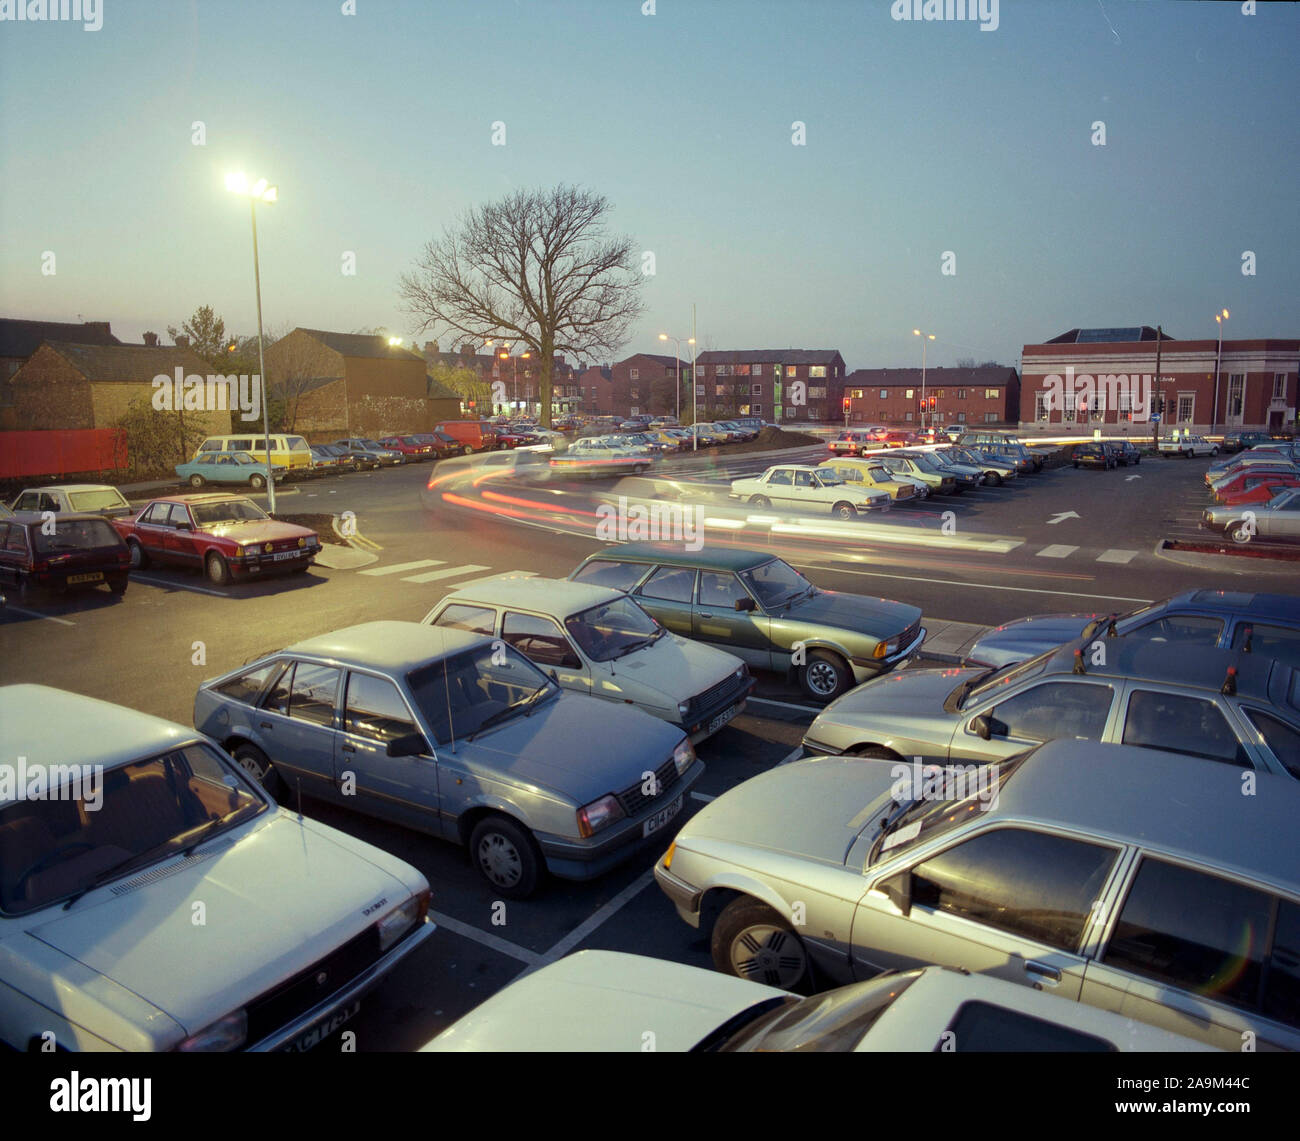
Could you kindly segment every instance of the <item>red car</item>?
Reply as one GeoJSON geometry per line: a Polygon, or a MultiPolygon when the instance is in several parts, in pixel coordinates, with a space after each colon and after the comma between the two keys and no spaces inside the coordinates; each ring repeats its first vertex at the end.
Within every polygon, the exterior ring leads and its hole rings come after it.
{"type": "Polygon", "coordinates": [[[390,436],[380,439],[379,443],[384,447],[402,454],[409,461],[428,461],[437,458],[436,450],[432,442],[414,435],[405,436],[390,436]]]}
{"type": "Polygon", "coordinates": [[[437,431],[430,433],[418,433],[413,437],[418,441],[432,445],[435,459],[440,459],[458,456],[465,454],[467,449],[457,440],[444,432],[437,431]]]}
{"type": "Polygon", "coordinates": [[[223,585],[234,579],[260,578],[269,574],[306,571],[321,548],[317,533],[307,528],[275,520],[249,499],[234,493],[177,494],[152,500],[135,517],[110,521],[129,547],[132,569],[144,569],[152,563],[181,565],[198,569],[214,584],[223,585]]]}
{"type": "Polygon", "coordinates": [[[1293,472],[1274,470],[1261,471],[1253,467],[1242,472],[1216,491],[1214,496],[1217,502],[1229,506],[1245,505],[1267,502],[1281,489],[1300,486],[1300,476],[1293,472]]]}
{"type": "Polygon", "coordinates": [[[899,448],[911,446],[920,442],[919,437],[909,431],[903,430],[889,430],[884,434],[883,441],[886,448],[899,448]]]}

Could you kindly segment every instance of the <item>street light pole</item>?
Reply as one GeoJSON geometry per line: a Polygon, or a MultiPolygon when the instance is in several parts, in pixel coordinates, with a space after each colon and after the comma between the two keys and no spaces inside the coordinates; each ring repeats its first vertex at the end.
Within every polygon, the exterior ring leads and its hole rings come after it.
{"type": "Polygon", "coordinates": [[[1210,434],[1213,435],[1217,425],[1217,414],[1220,378],[1222,338],[1222,323],[1229,318],[1229,312],[1226,308],[1214,316],[1218,327],[1218,344],[1216,352],[1215,386],[1214,391],[1214,400],[1212,408],[1212,420],[1210,434]]]}
{"type": "Polygon", "coordinates": [[[922,337],[923,353],[923,367],[921,393],[921,417],[920,426],[923,433],[925,429],[926,399],[926,356],[927,340],[934,340],[935,336],[931,334],[924,334],[918,329],[914,329],[914,335],[922,337]]]}
{"type": "Polygon", "coordinates": [[[696,307],[693,302],[692,309],[692,334],[690,341],[692,348],[692,371],[691,369],[693,392],[693,422],[692,426],[693,452],[698,452],[698,395],[699,381],[696,360],[696,307]]]}
{"type": "MultiPolygon", "coordinates": [[[[680,395],[680,372],[681,358],[680,347],[683,339],[660,333],[657,338],[663,341],[672,340],[675,346],[676,378],[676,417],[679,423],[681,410],[680,395]]],[[[693,346],[695,342],[694,336],[688,339],[688,343],[693,346]]]]}

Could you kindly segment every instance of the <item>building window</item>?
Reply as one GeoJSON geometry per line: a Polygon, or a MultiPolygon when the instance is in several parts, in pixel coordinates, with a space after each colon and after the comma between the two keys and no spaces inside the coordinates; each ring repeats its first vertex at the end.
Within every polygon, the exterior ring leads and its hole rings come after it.
{"type": "Polygon", "coordinates": [[[808,370],[808,378],[826,378],[826,366],[810,366],[808,370]]]}
{"type": "MultiPolygon", "coordinates": [[[[1285,399],[1286,376],[1286,373],[1274,373],[1272,398],[1275,400],[1285,399]]],[[[11,364],[11,371],[13,366],[11,364]]]]}
{"type": "Polygon", "coordinates": [[[1227,416],[1240,420],[1243,408],[1244,382],[1244,374],[1230,374],[1229,381],[1227,403],[1227,416]]]}
{"type": "Polygon", "coordinates": [[[852,391],[852,396],[859,399],[863,398],[864,394],[864,390],[860,389],[856,389],[852,391]]]}
{"type": "Polygon", "coordinates": [[[750,375],[750,366],[747,364],[737,364],[735,367],[735,375],[740,376],[746,376],[750,375]]]}
{"type": "Polygon", "coordinates": [[[958,398],[964,400],[967,398],[967,390],[963,389],[958,389],[958,398]]]}
{"type": "Polygon", "coordinates": [[[756,383],[751,386],[751,395],[762,395],[762,385],[756,383]]]}
{"type": "Polygon", "coordinates": [[[985,412],[985,423],[993,423],[998,421],[998,414],[993,412],[985,412]]]}
{"type": "Polygon", "coordinates": [[[957,414],[957,421],[963,423],[966,421],[966,413],[963,411],[959,411],[957,414]]]}
{"type": "Polygon", "coordinates": [[[913,419],[913,413],[910,411],[905,414],[905,420],[910,423],[913,419]]]}
{"type": "Polygon", "coordinates": [[[915,390],[911,388],[905,390],[905,397],[908,399],[913,399],[915,395],[915,390]]]}
{"type": "Polygon", "coordinates": [[[1047,398],[1048,394],[1044,392],[1039,392],[1035,394],[1035,420],[1046,422],[1049,418],[1047,404],[1047,398]]]}
{"type": "Polygon", "coordinates": [[[639,368],[631,368],[629,371],[629,378],[632,380],[639,380],[639,368]]]}
{"type": "Polygon", "coordinates": [[[716,368],[715,376],[729,376],[733,375],[733,370],[731,364],[719,364],[716,368]]]}
{"type": "Polygon", "coordinates": [[[879,393],[879,397],[882,401],[888,399],[888,389],[881,389],[879,393]]]}
{"type": "Polygon", "coordinates": [[[1189,424],[1193,422],[1194,412],[1194,394],[1187,394],[1179,393],[1177,404],[1177,422],[1181,424],[1189,424]]]}
{"type": "Polygon", "coordinates": [[[762,375],[762,363],[753,363],[751,366],[751,375],[758,376],[762,375]]]}
{"type": "Polygon", "coordinates": [[[985,389],[985,395],[986,399],[999,399],[1001,389],[996,388],[985,389]]]}

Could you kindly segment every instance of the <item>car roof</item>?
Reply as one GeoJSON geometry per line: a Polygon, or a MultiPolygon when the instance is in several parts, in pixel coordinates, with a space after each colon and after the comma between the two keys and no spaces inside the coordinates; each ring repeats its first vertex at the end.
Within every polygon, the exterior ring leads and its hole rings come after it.
{"type": "Polygon", "coordinates": [[[679,566],[732,571],[747,570],[777,558],[773,553],[724,547],[704,548],[697,552],[686,551],[671,544],[636,542],[609,547],[590,556],[588,561],[600,559],[647,563],[665,563],[679,566]]]}
{"type": "MultiPolygon", "coordinates": [[[[4,727],[6,763],[23,756],[28,774],[49,764],[64,766],[98,766],[114,768],[202,738],[194,729],[106,701],[35,683],[0,686],[0,722],[4,727]]],[[[11,796],[0,784],[0,805],[8,805],[18,799],[16,786],[11,796]]]]}
{"type": "Polygon", "coordinates": [[[496,606],[517,606],[563,617],[567,617],[600,604],[625,597],[621,591],[592,584],[545,578],[508,577],[469,586],[452,592],[442,602],[476,602],[496,606]]]}
{"type": "Polygon", "coordinates": [[[1257,592],[1213,590],[1191,590],[1174,595],[1168,601],[1168,605],[1195,606],[1207,608],[1219,613],[1233,613],[1243,617],[1284,620],[1300,625],[1300,596],[1257,592]]]}
{"type": "Polygon", "coordinates": [[[1248,874],[1293,892],[1300,892],[1300,877],[1295,858],[1295,821],[1300,815],[1300,781],[1265,773],[1256,773],[1257,795],[1244,795],[1240,766],[1133,746],[1061,739],[1041,744],[1000,788],[991,816],[1051,822],[1065,828],[1091,831],[1248,874]]]}
{"type": "Polygon", "coordinates": [[[297,642],[280,651],[287,654],[325,658],[344,664],[398,673],[404,673],[428,662],[489,641],[486,635],[449,628],[426,626],[418,622],[376,621],[352,626],[297,642]]]}
{"type": "Polygon", "coordinates": [[[107,490],[118,491],[114,485],[85,483],[76,484],[46,485],[25,488],[17,494],[24,494],[30,492],[53,491],[60,491],[69,493],[94,490],[107,490]]]}
{"type": "MultiPolygon", "coordinates": [[[[109,521],[102,515],[95,512],[59,512],[53,517],[56,524],[78,521],[108,523],[109,521]]],[[[22,510],[14,512],[5,518],[9,521],[26,525],[35,525],[44,524],[47,512],[22,510]]]]}

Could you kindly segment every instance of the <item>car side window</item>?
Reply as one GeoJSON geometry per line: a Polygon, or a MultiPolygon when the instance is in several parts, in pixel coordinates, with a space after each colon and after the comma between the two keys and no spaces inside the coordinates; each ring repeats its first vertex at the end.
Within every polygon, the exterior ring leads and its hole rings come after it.
{"type": "Polygon", "coordinates": [[[496,613],[493,609],[465,604],[452,604],[447,607],[436,620],[433,625],[465,630],[477,633],[492,635],[495,630],[496,613]]]}
{"type": "Polygon", "coordinates": [[[27,542],[25,529],[22,525],[11,524],[5,546],[6,551],[22,555],[27,554],[27,542]]]}
{"type": "Polygon", "coordinates": [[[287,671],[273,688],[263,707],[292,718],[326,726],[333,726],[335,700],[340,672],[337,668],[297,662],[291,671],[287,671]]]}
{"type": "Polygon", "coordinates": [[[794,485],[798,487],[812,487],[816,484],[811,473],[806,471],[798,471],[793,473],[794,477],[794,485]]]}
{"type": "Polygon", "coordinates": [[[1250,707],[1243,707],[1242,711],[1259,734],[1263,743],[1293,777],[1300,779],[1300,731],[1269,713],[1250,707]]]}
{"type": "Polygon", "coordinates": [[[690,604],[694,593],[695,569],[666,566],[656,570],[637,593],[648,598],[690,604]]]}
{"type": "Polygon", "coordinates": [[[344,731],[379,742],[386,742],[419,731],[398,689],[391,680],[353,671],[348,678],[343,725],[344,731]]]}
{"type": "Polygon", "coordinates": [[[573,576],[574,581],[584,582],[624,591],[630,590],[642,576],[646,569],[643,564],[605,560],[593,560],[583,565],[573,576]]]}
{"type": "Polygon", "coordinates": [[[190,524],[191,522],[188,510],[186,506],[182,504],[172,504],[169,516],[169,524],[173,527],[190,524]]]}
{"type": "Polygon", "coordinates": [[[1266,980],[1262,1008],[1265,1015],[1293,1026],[1300,1025],[1300,904],[1282,900],[1279,907],[1269,968],[1266,980]]]}
{"type": "Polygon", "coordinates": [[[1101,960],[1107,965],[1195,991],[1198,995],[1249,1007],[1257,1007],[1273,902],[1267,893],[1192,869],[1148,857],[1143,859],[1101,960]]]}
{"type": "Polygon", "coordinates": [[[272,662],[247,672],[216,687],[216,691],[227,697],[248,704],[253,704],[266,686],[267,682],[284,668],[284,662],[272,662]]]}
{"type": "Polygon", "coordinates": [[[1300,668],[1300,630],[1262,623],[1239,622],[1233,635],[1232,648],[1241,650],[1249,637],[1251,652],[1276,659],[1295,668],[1300,668]]]}
{"type": "Polygon", "coordinates": [[[167,527],[167,514],[171,509],[171,503],[151,503],[146,511],[140,518],[140,523],[151,523],[158,527],[167,527]]]}
{"type": "Polygon", "coordinates": [[[845,467],[829,469],[846,482],[864,482],[864,477],[862,472],[857,469],[845,467]]]}
{"type": "Polygon", "coordinates": [[[1129,697],[1122,743],[1164,750],[1248,767],[1254,767],[1232,728],[1214,702],[1201,698],[1137,689],[1129,697]]]}
{"type": "Polygon", "coordinates": [[[996,736],[1039,742],[1060,738],[1100,739],[1105,726],[1113,698],[1113,689],[1109,685],[1093,683],[1048,682],[1030,688],[997,704],[989,712],[991,733],[996,736]]]}
{"type": "Polygon", "coordinates": [[[792,486],[793,483],[791,471],[784,469],[778,469],[770,473],[768,480],[769,485],[792,486]]]}
{"type": "Polygon", "coordinates": [[[1214,646],[1223,632],[1223,619],[1197,615],[1176,614],[1167,615],[1133,629],[1124,636],[1128,639],[1194,645],[1214,646]]]}
{"type": "Polygon", "coordinates": [[[922,862],[912,870],[912,902],[1071,952],[1077,950],[1095,900],[1099,897],[1115,860],[1116,850],[1060,836],[1017,828],[1003,828],[981,834],[922,862]]]}
{"type": "Polygon", "coordinates": [[[503,619],[502,639],[539,665],[572,668],[580,666],[581,662],[557,623],[551,618],[507,611],[503,619]]]}
{"type": "Polygon", "coordinates": [[[733,611],[736,600],[750,597],[743,585],[737,580],[734,574],[718,572],[705,572],[701,571],[699,583],[699,605],[703,607],[717,607],[733,611]]]}
{"type": "Polygon", "coordinates": [[[23,511],[34,510],[38,510],[39,497],[38,493],[32,492],[26,492],[19,496],[18,500],[14,505],[14,510],[23,511]]]}

